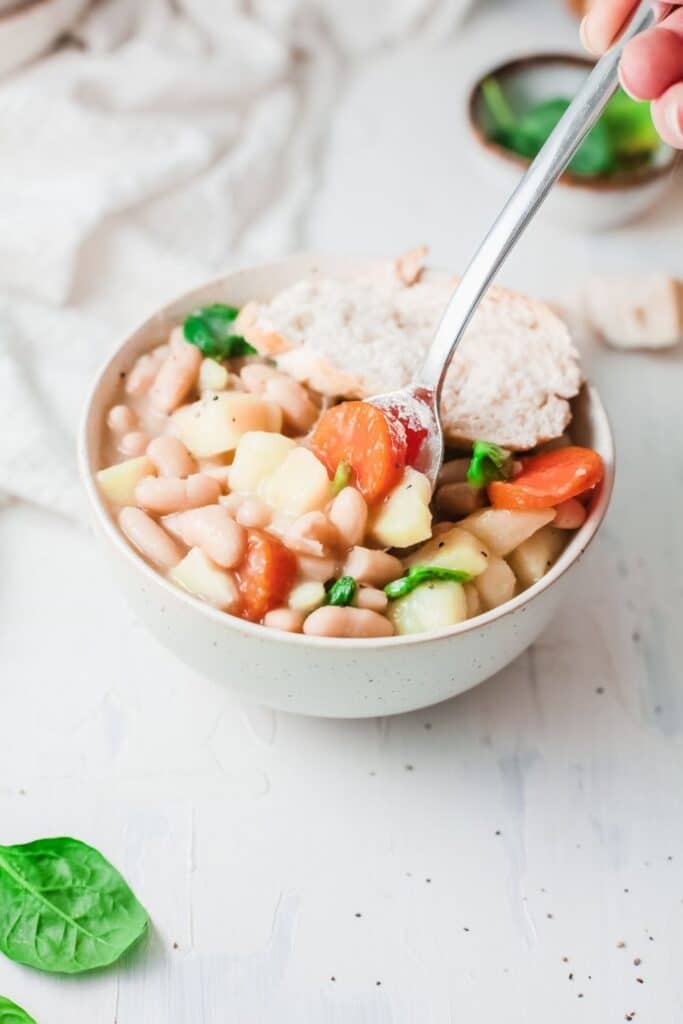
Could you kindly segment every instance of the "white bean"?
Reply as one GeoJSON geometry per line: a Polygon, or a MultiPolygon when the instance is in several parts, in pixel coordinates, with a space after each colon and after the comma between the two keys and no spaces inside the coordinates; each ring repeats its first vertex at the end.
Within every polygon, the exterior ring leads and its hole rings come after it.
{"type": "Polygon", "coordinates": [[[257,498],[241,496],[242,499],[236,511],[235,515],[236,521],[246,527],[259,529],[263,529],[270,525],[272,518],[272,511],[266,503],[257,498]]]}
{"type": "Polygon", "coordinates": [[[236,518],[237,513],[242,504],[247,500],[247,496],[236,492],[233,492],[226,495],[219,497],[219,504],[227,510],[232,516],[236,518]]]}
{"type": "Polygon", "coordinates": [[[381,550],[376,550],[358,546],[354,546],[348,555],[343,568],[343,575],[350,575],[359,581],[378,587],[382,587],[389,582],[403,576],[403,566],[399,559],[381,550]]]}
{"type": "Polygon", "coordinates": [[[220,495],[220,484],[204,474],[196,474],[185,479],[166,477],[168,478],[146,477],[138,483],[135,492],[136,501],[142,507],[159,514],[167,514],[200,507],[217,502],[220,495]]]}
{"type": "Polygon", "coordinates": [[[151,352],[141,355],[136,361],[126,380],[125,390],[127,394],[140,397],[146,394],[154,382],[161,364],[168,354],[168,345],[160,345],[151,352]]]}
{"type": "Polygon", "coordinates": [[[107,416],[107,424],[110,430],[115,434],[122,435],[133,431],[137,425],[137,417],[131,408],[125,405],[119,404],[111,408],[107,416]]]}
{"type": "Polygon", "coordinates": [[[299,574],[303,580],[309,580],[318,581],[323,583],[337,576],[337,569],[338,567],[336,559],[332,557],[326,557],[320,558],[312,556],[300,554],[297,558],[299,574]]]}
{"type": "Polygon", "coordinates": [[[245,529],[236,523],[225,508],[216,504],[170,515],[163,519],[163,525],[173,534],[178,537],[189,547],[199,547],[213,562],[224,568],[232,568],[238,565],[245,553],[247,544],[247,534],[245,529]]]}
{"type": "Polygon", "coordinates": [[[184,478],[196,472],[197,467],[195,461],[187,449],[178,438],[168,435],[164,435],[154,438],[148,445],[146,453],[154,464],[161,477],[175,477],[184,478]]]}
{"type": "Polygon", "coordinates": [[[372,587],[362,587],[358,587],[355,600],[355,605],[359,608],[372,610],[380,613],[385,611],[388,605],[388,597],[382,590],[372,587]]]}
{"type": "Polygon", "coordinates": [[[372,610],[349,607],[326,606],[317,609],[306,618],[303,628],[304,633],[309,636],[332,637],[365,638],[387,637],[393,635],[394,630],[390,621],[382,615],[372,610]]]}
{"type": "Polygon", "coordinates": [[[257,394],[263,394],[269,380],[282,376],[277,370],[264,364],[256,363],[249,363],[242,368],[240,374],[240,378],[247,391],[257,394]]]}
{"type": "Polygon", "coordinates": [[[587,514],[586,509],[577,498],[571,498],[559,504],[556,509],[556,514],[551,524],[554,527],[561,529],[575,530],[582,526],[585,521],[587,514]]]}
{"type": "Polygon", "coordinates": [[[223,491],[228,491],[229,487],[229,475],[231,467],[220,462],[209,459],[200,459],[198,463],[199,471],[209,476],[218,481],[223,491]]]}
{"type": "Polygon", "coordinates": [[[482,601],[478,590],[474,583],[470,582],[464,584],[464,589],[467,608],[467,617],[470,618],[480,614],[482,610],[482,601]]]}
{"type": "Polygon", "coordinates": [[[305,615],[303,612],[292,609],[281,607],[267,612],[263,620],[264,625],[274,629],[292,633],[301,633],[303,628],[305,615]]]}
{"type": "Polygon", "coordinates": [[[465,482],[467,478],[467,472],[470,462],[470,458],[461,458],[445,462],[442,466],[438,476],[437,485],[439,487],[445,484],[465,482]]]}
{"type": "Polygon", "coordinates": [[[469,515],[477,509],[483,507],[485,500],[485,492],[483,488],[476,488],[465,482],[451,482],[438,487],[435,497],[436,508],[441,512],[451,516],[462,517],[469,515]]]}
{"type": "Polygon", "coordinates": [[[265,397],[277,403],[282,410],[285,428],[291,432],[299,434],[306,434],[318,418],[320,411],[311,400],[305,388],[293,379],[281,374],[277,374],[266,381],[265,390],[265,397]]]}
{"type": "Polygon", "coordinates": [[[137,457],[143,455],[146,451],[149,442],[149,438],[147,434],[141,431],[133,431],[124,435],[120,440],[118,446],[119,451],[129,457],[137,457]]]}
{"type": "Polygon", "coordinates": [[[180,329],[175,329],[171,336],[169,354],[160,367],[150,392],[151,404],[160,412],[169,413],[176,409],[183,402],[197,382],[199,370],[202,360],[202,355],[199,349],[185,340],[180,329]]]}
{"type": "Polygon", "coordinates": [[[121,510],[118,519],[119,527],[132,545],[145,557],[159,567],[168,570],[173,568],[183,559],[183,552],[177,543],[166,533],[164,529],[143,511],[134,507],[126,507],[121,510]]]}
{"type": "Polygon", "coordinates": [[[346,547],[351,547],[361,544],[366,532],[368,513],[367,505],[361,494],[353,487],[349,486],[344,488],[334,499],[330,507],[328,515],[331,522],[336,528],[346,547]]]}
{"type": "Polygon", "coordinates": [[[312,511],[299,517],[287,528],[282,540],[289,549],[297,553],[321,558],[327,555],[328,551],[338,543],[339,537],[336,529],[321,511],[312,511]]]}

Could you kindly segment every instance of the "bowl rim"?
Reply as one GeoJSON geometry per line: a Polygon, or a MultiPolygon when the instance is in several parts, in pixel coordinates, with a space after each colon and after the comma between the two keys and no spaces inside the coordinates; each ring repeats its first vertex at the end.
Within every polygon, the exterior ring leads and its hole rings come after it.
{"type": "MultiPolygon", "coordinates": [[[[340,258],[330,254],[299,253],[272,263],[250,265],[219,276],[171,299],[126,334],[124,338],[112,347],[97,372],[87,394],[78,429],[77,454],[79,473],[91,514],[101,533],[132,570],[167,597],[208,618],[219,626],[254,638],[304,648],[355,651],[422,645],[484,629],[501,619],[524,610],[576,564],[592,542],[606,515],[613,490],[615,471],[614,439],[608,415],[595,387],[585,380],[583,385],[593,416],[599,421],[604,437],[604,450],[600,451],[605,467],[605,477],[593,499],[585,523],[573,535],[557,561],[538,582],[498,607],[457,624],[422,633],[378,638],[328,638],[289,633],[247,621],[219,610],[176,586],[145,561],[123,536],[100,493],[91,470],[90,428],[95,416],[96,398],[111,374],[120,372],[114,368],[119,355],[134,339],[139,332],[166,319],[167,313],[183,305],[191,308],[198,293],[225,288],[232,278],[255,272],[278,271],[303,258],[324,272],[326,263],[339,266],[340,258]]],[[[362,257],[342,257],[350,265],[375,265],[377,261],[362,257]]]]}
{"type": "MultiPolygon", "coordinates": [[[[523,55],[506,60],[480,75],[470,90],[466,102],[468,126],[477,143],[485,150],[518,168],[528,168],[532,160],[511,151],[485,134],[478,119],[476,109],[483,82],[490,77],[502,78],[520,70],[538,66],[561,65],[591,69],[595,66],[595,61],[587,56],[571,53],[550,51],[523,55]]],[[[584,177],[565,170],[556,184],[566,187],[595,192],[621,192],[639,188],[659,180],[670,174],[678,159],[678,153],[662,142],[662,147],[669,152],[668,159],[660,165],[647,167],[611,177],[584,177]]]]}

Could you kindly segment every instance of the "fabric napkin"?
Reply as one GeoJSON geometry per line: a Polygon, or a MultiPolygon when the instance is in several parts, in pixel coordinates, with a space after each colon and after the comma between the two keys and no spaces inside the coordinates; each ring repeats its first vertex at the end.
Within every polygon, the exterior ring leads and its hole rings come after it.
{"type": "Polygon", "coordinates": [[[0,391],[5,425],[0,446],[0,495],[31,501],[78,520],[83,512],[72,443],[89,379],[111,345],[159,303],[238,262],[276,256],[306,244],[301,230],[309,198],[317,186],[318,164],[335,101],[350,70],[381,48],[446,37],[465,11],[466,0],[256,0],[104,0],[88,12],[58,51],[0,82],[0,391]]]}

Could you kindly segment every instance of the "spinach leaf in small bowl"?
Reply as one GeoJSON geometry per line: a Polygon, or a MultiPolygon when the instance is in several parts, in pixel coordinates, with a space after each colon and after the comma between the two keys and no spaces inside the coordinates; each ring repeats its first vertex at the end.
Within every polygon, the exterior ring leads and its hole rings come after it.
{"type": "MultiPolygon", "coordinates": [[[[648,103],[635,102],[621,88],[608,103],[600,118],[585,138],[568,167],[569,172],[582,177],[606,176],[649,165],[661,144],[652,120],[648,103]]],[[[534,159],[571,103],[568,97],[556,97],[532,104],[522,110],[514,109],[497,78],[491,77],[482,81],[481,90],[490,123],[488,134],[491,139],[510,151],[528,159],[534,159]]]]}

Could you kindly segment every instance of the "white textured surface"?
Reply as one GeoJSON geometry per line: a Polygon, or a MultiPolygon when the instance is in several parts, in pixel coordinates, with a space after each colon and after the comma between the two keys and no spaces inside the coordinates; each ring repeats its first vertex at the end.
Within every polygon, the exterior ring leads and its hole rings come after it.
{"type": "MultiPolygon", "coordinates": [[[[683,943],[683,714],[681,617],[683,562],[679,349],[656,357],[599,351],[590,369],[614,417],[620,460],[614,507],[580,591],[534,649],[493,680],[441,707],[392,720],[337,723],[299,719],[243,707],[169,657],[138,626],[105,576],[90,538],[57,518],[22,506],[0,513],[0,693],[3,733],[0,745],[0,836],[3,842],[27,840],[41,834],[73,833],[99,846],[123,870],[155,920],[150,942],[124,965],[89,979],[52,979],[0,960],[0,991],[26,1006],[41,1024],[283,1024],[494,1024],[608,1024],[635,1010],[634,1024],[678,1024],[683,1014],[680,953],[683,943]]],[[[469,178],[462,140],[452,125],[462,69],[495,59],[494,49],[529,48],[528,29],[514,28],[523,4],[505,2],[505,38],[482,49],[481,22],[472,22],[471,35],[430,60],[390,56],[348,82],[306,237],[325,248],[390,251],[423,238],[435,242],[437,259],[456,267],[463,261],[495,199],[469,178]],[[408,86],[433,100],[428,115],[395,99],[408,86]]],[[[590,241],[536,225],[504,276],[506,283],[557,295],[593,265],[638,267],[645,259],[681,273],[681,183],[671,205],[631,228],[590,241]]],[[[550,26],[537,37],[557,42],[550,26]]]]}

